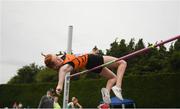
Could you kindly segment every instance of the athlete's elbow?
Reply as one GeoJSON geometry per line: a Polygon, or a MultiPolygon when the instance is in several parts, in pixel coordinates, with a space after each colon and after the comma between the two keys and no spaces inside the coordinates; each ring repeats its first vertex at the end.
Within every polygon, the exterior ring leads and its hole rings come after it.
{"type": "Polygon", "coordinates": [[[65,73],[69,72],[67,68],[65,67],[63,67],[59,69],[59,72],[64,72],[65,73]]]}
{"type": "Polygon", "coordinates": [[[127,66],[127,62],[125,60],[121,60],[117,62],[120,66],[121,65],[127,66]]]}

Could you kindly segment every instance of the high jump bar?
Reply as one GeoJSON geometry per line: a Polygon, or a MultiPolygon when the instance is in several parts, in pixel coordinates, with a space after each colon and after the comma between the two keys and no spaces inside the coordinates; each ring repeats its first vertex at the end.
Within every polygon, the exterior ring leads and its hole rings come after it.
{"type": "Polygon", "coordinates": [[[85,70],[71,75],[68,77],[73,77],[79,75],[90,72],[94,70],[98,69],[102,67],[104,67],[113,63],[121,60],[125,60],[132,57],[137,55],[148,51],[152,48],[154,48],[162,45],[175,40],[178,39],[180,39],[180,35],[178,35],[176,36],[171,38],[164,41],[162,41],[158,43],[153,45],[146,48],[141,49],[134,52],[130,53],[115,60],[111,61],[108,62],[101,65],[95,67],[88,70],[85,70]]]}

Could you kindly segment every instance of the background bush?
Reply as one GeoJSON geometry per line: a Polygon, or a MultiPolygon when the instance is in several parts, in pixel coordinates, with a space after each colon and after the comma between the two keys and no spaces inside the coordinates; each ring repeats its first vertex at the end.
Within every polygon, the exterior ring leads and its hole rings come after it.
{"type": "MultiPolygon", "coordinates": [[[[152,74],[154,75],[134,76],[128,76],[124,78],[123,85],[123,94],[124,98],[133,99],[136,103],[137,107],[180,107],[179,98],[180,100],[180,85],[179,87],[180,79],[180,74],[152,74]]],[[[12,84],[0,85],[0,101],[1,107],[12,107],[14,101],[18,101],[22,102],[23,106],[26,107],[37,107],[39,103],[40,98],[44,95],[49,88],[54,88],[56,87],[56,83],[44,83],[38,84],[40,83],[36,84],[12,84]]],[[[74,96],[78,97],[79,101],[82,105],[84,107],[97,107],[97,106],[102,99],[101,98],[101,94],[100,92],[101,88],[105,86],[106,82],[106,80],[101,78],[102,79],[82,79],[74,81],[71,81],[70,92],[70,99],[73,95],[74,96]]],[[[62,106],[63,93],[60,97],[60,105],[62,106]]],[[[112,92],[110,96],[114,96],[112,92]]]]}

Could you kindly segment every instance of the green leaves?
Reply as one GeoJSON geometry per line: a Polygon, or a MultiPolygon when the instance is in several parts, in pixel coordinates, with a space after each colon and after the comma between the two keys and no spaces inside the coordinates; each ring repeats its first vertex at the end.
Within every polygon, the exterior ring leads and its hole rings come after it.
{"type": "MultiPolygon", "coordinates": [[[[140,75],[152,73],[165,73],[171,71],[172,73],[174,72],[178,72],[180,67],[180,61],[179,63],[180,57],[179,58],[180,48],[180,39],[174,42],[176,43],[170,45],[169,52],[168,49],[163,45],[162,45],[156,48],[153,48],[149,51],[145,53],[143,53],[127,60],[126,61],[128,62],[128,66],[125,74],[128,75],[140,75]]],[[[117,37],[113,43],[111,43],[110,49],[107,49],[107,55],[115,56],[116,57],[120,57],[124,55],[128,54],[132,52],[146,47],[143,41],[143,39],[139,39],[137,43],[135,43],[135,39],[133,37],[127,45],[124,39],[122,39],[119,41],[118,42],[117,37]]],[[[152,45],[154,45],[149,43],[148,42],[148,47],[152,45]]]]}
{"type": "Polygon", "coordinates": [[[58,78],[58,73],[57,72],[53,70],[48,68],[45,68],[39,72],[38,73],[36,76],[35,80],[37,81],[35,82],[57,82],[58,78]]]}
{"type": "Polygon", "coordinates": [[[41,66],[40,68],[37,64],[36,66],[35,63],[32,63],[32,64],[24,66],[18,70],[17,75],[11,79],[8,83],[10,84],[15,83],[31,83],[36,82],[34,78],[35,78],[36,74],[43,68],[41,66]]]}
{"type": "MultiPolygon", "coordinates": [[[[155,73],[164,73],[168,72],[175,73],[179,73],[180,71],[180,38],[173,43],[172,42],[168,50],[164,45],[160,45],[162,46],[156,48],[152,48],[149,52],[143,53],[127,60],[128,64],[125,75],[141,75],[155,73]]],[[[58,78],[58,74],[57,72],[47,68],[43,66],[39,66],[34,63],[32,63],[32,64],[24,66],[18,70],[17,75],[12,78],[8,83],[10,84],[19,83],[27,83],[46,82],[57,82],[58,78]]],[[[116,37],[115,41],[110,44],[110,48],[108,49],[107,50],[106,55],[108,55],[116,57],[120,57],[130,53],[136,50],[138,50],[146,47],[143,41],[143,39],[139,39],[137,43],[135,43],[135,39],[133,38],[128,42],[130,43],[126,43],[125,39],[118,40],[116,37]]],[[[88,74],[84,76],[83,75],[79,77],[74,79],[75,80],[77,79],[86,77],[87,78],[92,78],[96,79],[99,78],[99,75],[93,74],[88,74]]],[[[99,51],[101,55],[105,55],[104,54],[101,49],[100,51],[99,51]]],[[[151,46],[153,44],[148,43],[148,46],[151,46]]],[[[59,52],[59,54],[64,54],[61,52],[59,52]]]]}
{"type": "Polygon", "coordinates": [[[58,78],[58,73],[55,71],[51,69],[44,67],[41,66],[40,68],[37,64],[36,66],[35,63],[32,63],[32,64],[24,66],[18,70],[17,75],[12,78],[8,83],[9,84],[24,83],[29,83],[44,82],[56,82],[58,78]]]}

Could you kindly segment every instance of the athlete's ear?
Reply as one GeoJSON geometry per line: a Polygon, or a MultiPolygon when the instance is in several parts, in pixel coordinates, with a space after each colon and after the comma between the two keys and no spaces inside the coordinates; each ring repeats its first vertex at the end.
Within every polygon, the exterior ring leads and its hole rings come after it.
{"type": "Polygon", "coordinates": [[[45,57],[48,56],[46,55],[41,52],[41,55],[45,57]]]}

